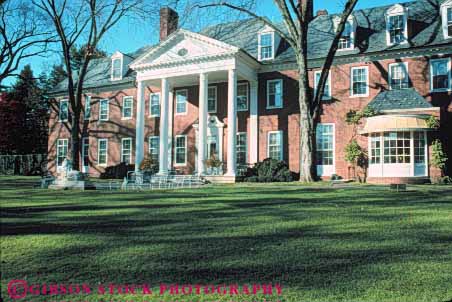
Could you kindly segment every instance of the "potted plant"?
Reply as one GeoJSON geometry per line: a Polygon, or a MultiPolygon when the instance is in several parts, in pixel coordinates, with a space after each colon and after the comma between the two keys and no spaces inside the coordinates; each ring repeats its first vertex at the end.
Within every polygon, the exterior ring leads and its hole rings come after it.
{"type": "Polygon", "coordinates": [[[219,175],[220,173],[220,168],[222,165],[222,161],[219,160],[216,156],[217,155],[212,155],[210,158],[205,160],[204,162],[208,170],[208,173],[214,175],[219,175]]]}

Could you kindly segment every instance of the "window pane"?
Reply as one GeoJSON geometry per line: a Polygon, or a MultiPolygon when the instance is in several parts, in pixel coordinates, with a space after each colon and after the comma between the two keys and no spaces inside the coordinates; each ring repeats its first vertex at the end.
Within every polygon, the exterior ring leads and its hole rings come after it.
{"type": "Polygon", "coordinates": [[[238,84],[237,89],[237,110],[247,110],[248,106],[248,84],[246,83],[242,84],[238,84]]]}
{"type": "Polygon", "coordinates": [[[260,37],[260,43],[261,59],[266,59],[271,58],[273,57],[272,40],[272,34],[270,33],[268,34],[261,34],[260,37]]]}
{"type": "Polygon", "coordinates": [[[246,164],[247,160],[247,151],[246,153],[247,147],[247,138],[246,133],[241,133],[237,134],[237,142],[236,146],[237,152],[236,150],[237,158],[237,163],[240,164],[246,164]]]}
{"type": "Polygon", "coordinates": [[[216,112],[217,95],[216,91],[216,87],[209,87],[208,90],[208,112],[216,112]]]}
{"type": "Polygon", "coordinates": [[[152,94],[150,97],[150,114],[153,116],[159,116],[160,114],[160,99],[159,94],[152,94]]]}
{"type": "Polygon", "coordinates": [[[448,89],[449,87],[449,75],[450,71],[448,69],[448,60],[439,60],[437,61],[433,61],[432,64],[432,83],[433,89],[448,89]]]}
{"type": "Polygon", "coordinates": [[[176,113],[186,113],[187,91],[177,91],[176,94],[176,113]]]}
{"type": "Polygon", "coordinates": [[[281,160],[282,160],[282,149],[281,140],[282,142],[281,136],[281,132],[274,132],[269,134],[268,139],[268,153],[269,157],[274,159],[281,160]]]}
{"type": "Polygon", "coordinates": [[[409,86],[409,81],[408,72],[405,64],[399,64],[397,65],[391,65],[390,67],[390,71],[391,79],[390,84],[392,89],[399,89],[408,88],[409,86]]]}

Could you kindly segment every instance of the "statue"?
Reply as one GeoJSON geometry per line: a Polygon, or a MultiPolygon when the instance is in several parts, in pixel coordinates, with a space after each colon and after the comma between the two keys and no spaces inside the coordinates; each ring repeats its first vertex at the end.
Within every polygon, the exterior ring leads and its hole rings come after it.
{"type": "Polygon", "coordinates": [[[71,173],[72,169],[72,161],[68,158],[70,157],[66,157],[63,161],[62,166],[63,168],[65,173],[65,177],[67,178],[70,171],[71,173]]]}

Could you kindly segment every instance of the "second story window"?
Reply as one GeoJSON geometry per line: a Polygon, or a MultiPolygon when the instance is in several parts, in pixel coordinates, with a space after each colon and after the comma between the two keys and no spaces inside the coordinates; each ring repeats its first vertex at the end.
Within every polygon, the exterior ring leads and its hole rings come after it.
{"type": "Polygon", "coordinates": [[[267,81],[267,109],[278,108],[282,108],[283,104],[282,80],[277,79],[279,80],[271,80],[267,81]]]}
{"type": "Polygon", "coordinates": [[[180,90],[176,91],[176,115],[186,114],[187,112],[187,97],[188,93],[187,90],[180,90]]]}
{"type": "MultiPolygon", "coordinates": [[[[330,100],[331,98],[331,73],[329,73],[327,80],[324,87],[324,91],[322,96],[322,100],[330,100]]],[[[315,95],[317,94],[318,84],[320,80],[321,75],[321,71],[316,71],[314,75],[314,91],[315,95]]]]}
{"type": "Polygon", "coordinates": [[[354,96],[367,96],[368,94],[368,67],[364,66],[362,67],[353,67],[351,70],[351,95],[354,96]]]}
{"type": "Polygon", "coordinates": [[[107,99],[101,99],[99,103],[99,120],[101,121],[105,121],[109,119],[109,100],[107,99]]]}
{"type": "Polygon", "coordinates": [[[59,104],[59,121],[63,122],[68,121],[69,113],[68,104],[68,100],[61,100],[59,104]]]}
{"type": "Polygon", "coordinates": [[[85,99],[84,117],[85,120],[89,120],[91,116],[91,96],[86,96],[85,99]]]}
{"type": "Polygon", "coordinates": [[[430,81],[431,91],[446,91],[451,89],[451,59],[435,59],[430,61],[430,73],[431,77],[430,81]]]}
{"type": "Polygon", "coordinates": [[[248,110],[248,83],[241,83],[237,85],[237,111],[244,111],[248,110]]]}
{"type": "Polygon", "coordinates": [[[217,109],[217,87],[213,86],[209,87],[208,88],[208,103],[207,108],[209,113],[215,113],[217,109]]]}
{"type": "Polygon", "coordinates": [[[152,117],[156,117],[160,116],[160,94],[156,93],[150,95],[150,106],[149,110],[151,118],[152,117]]]}
{"type": "Polygon", "coordinates": [[[272,32],[265,32],[267,33],[263,33],[259,34],[259,48],[258,46],[259,55],[258,53],[259,60],[269,60],[274,58],[274,33],[272,32]]]}
{"type": "Polygon", "coordinates": [[[408,63],[397,63],[393,64],[389,64],[389,81],[390,89],[401,89],[408,88],[410,87],[408,71],[408,63]]]}
{"type": "Polygon", "coordinates": [[[127,96],[123,98],[122,114],[122,118],[125,119],[131,119],[133,115],[133,97],[129,96],[127,96]]]}

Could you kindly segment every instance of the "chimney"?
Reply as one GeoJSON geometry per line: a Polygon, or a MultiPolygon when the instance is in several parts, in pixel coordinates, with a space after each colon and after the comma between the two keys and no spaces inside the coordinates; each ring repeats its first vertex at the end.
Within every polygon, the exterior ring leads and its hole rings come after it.
{"type": "Polygon", "coordinates": [[[315,1],[311,0],[299,0],[300,12],[302,9],[303,8],[307,10],[307,17],[309,23],[313,18],[314,16],[314,11],[313,2],[315,1]]]}
{"type": "Polygon", "coordinates": [[[160,10],[160,42],[164,41],[170,34],[177,30],[178,26],[178,20],[179,18],[177,12],[172,9],[168,7],[162,7],[160,10]]]}
{"type": "Polygon", "coordinates": [[[316,14],[317,18],[319,16],[326,16],[328,15],[328,11],[325,9],[321,10],[318,10],[316,14]]]}

